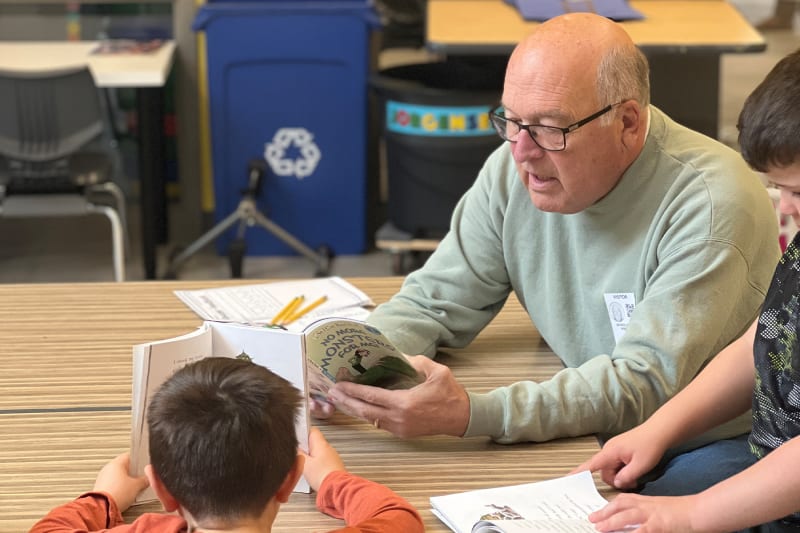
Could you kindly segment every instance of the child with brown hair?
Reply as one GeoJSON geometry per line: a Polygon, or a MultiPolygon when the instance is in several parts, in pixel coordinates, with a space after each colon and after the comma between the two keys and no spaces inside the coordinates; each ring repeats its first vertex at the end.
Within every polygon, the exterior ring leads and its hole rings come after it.
{"type": "Polygon", "coordinates": [[[216,532],[261,533],[270,531],[281,504],[287,501],[301,474],[318,493],[316,503],[321,511],[346,521],[349,526],[336,532],[385,532],[412,533],[424,531],[421,518],[409,503],[386,487],[348,473],[336,451],[328,444],[318,429],[311,429],[308,454],[298,453],[294,421],[302,395],[287,381],[263,367],[247,361],[225,358],[206,358],[185,366],[170,377],[152,399],[147,415],[151,464],[146,467],[144,477],[131,477],[128,472],[129,458],[127,453],[116,457],[100,471],[93,490],[53,510],[32,528],[31,533],[112,531],[116,533],[157,532],[216,532]],[[130,524],[124,524],[121,514],[149,483],[166,510],[176,514],[147,513],[130,524]]]}

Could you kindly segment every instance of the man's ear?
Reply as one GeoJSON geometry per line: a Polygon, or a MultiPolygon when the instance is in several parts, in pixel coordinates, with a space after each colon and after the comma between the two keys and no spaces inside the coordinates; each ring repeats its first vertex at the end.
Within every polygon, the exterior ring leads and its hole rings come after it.
{"type": "Polygon", "coordinates": [[[305,458],[302,454],[297,454],[295,462],[277,491],[275,495],[276,500],[280,503],[286,503],[288,500],[301,475],[302,475],[305,458]]]}
{"type": "Polygon", "coordinates": [[[636,100],[630,100],[623,102],[620,106],[621,108],[619,112],[622,123],[621,140],[624,147],[635,147],[639,145],[639,139],[643,136],[646,129],[646,123],[641,122],[641,116],[643,111],[636,100]]]}
{"type": "Polygon", "coordinates": [[[145,474],[158,499],[160,500],[166,512],[173,512],[179,508],[179,503],[166,488],[158,475],[154,470],[150,464],[145,466],[145,474]]]}

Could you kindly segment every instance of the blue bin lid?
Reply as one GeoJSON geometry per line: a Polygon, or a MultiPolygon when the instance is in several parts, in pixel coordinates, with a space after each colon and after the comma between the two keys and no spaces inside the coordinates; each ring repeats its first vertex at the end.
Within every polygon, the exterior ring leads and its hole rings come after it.
{"type": "Polygon", "coordinates": [[[382,24],[371,0],[315,0],[311,1],[295,0],[251,0],[225,1],[204,4],[199,8],[192,26],[193,31],[202,31],[217,18],[242,15],[249,16],[264,14],[290,14],[309,15],[328,14],[337,15],[346,14],[362,17],[369,25],[381,28],[382,24]]]}

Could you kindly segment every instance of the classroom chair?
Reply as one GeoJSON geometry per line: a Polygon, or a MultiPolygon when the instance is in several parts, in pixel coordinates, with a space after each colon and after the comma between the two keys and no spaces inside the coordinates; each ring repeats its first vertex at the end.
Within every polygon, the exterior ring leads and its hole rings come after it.
{"type": "Polygon", "coordinates": [[[101,95],[86,66],[35,73],[0,71],[0,217],[53,217],[99,214],[107,216],[111,226],[114,277],[116,281],[125,281],[125,249],[128,241],[125,201],[122,191],[112,180],[121,173],[121,157],[111,135],[101,95]]]}

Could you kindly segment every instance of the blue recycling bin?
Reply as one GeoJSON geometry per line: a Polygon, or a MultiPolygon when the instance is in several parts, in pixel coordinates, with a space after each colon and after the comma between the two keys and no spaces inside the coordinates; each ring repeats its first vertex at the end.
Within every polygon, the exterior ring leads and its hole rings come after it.
{"type": "MultiPolygon", "coordinates": [[[[255,158],[264,158],[268,168],[256,204],[265,215],[312,249],[327,245],[336,255],[364,253],[367,244],[368,148],[368,77],[374,66],[371,39],[380,21],[370,1],[294,1],[213,2],[200,7],[192,28],[205,32],[215,208],[217,222],[235,210],[247,183],[248,162],[255,158]]],[[[248,231],[245,236],[248,255],[292,255],[294,250],[266,231],[248,231]]],[[[218,253],[225,253],[236,232],[235,227],[217,238],[218,253]]]]}

